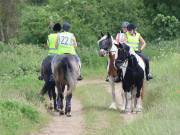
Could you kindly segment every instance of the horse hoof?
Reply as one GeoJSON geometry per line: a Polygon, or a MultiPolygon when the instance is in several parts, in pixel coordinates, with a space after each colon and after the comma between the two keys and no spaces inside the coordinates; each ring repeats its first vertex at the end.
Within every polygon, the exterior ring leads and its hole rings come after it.
{"type": "Polygon", "coordinates": [[[52,112],[53,108],[54,107],[49,106],[48,109],[49,110],[51,110],[52,112]]]}
{"type": "Polygon", "coordinates": [[[109,107],[109,109],[112,109],[117,110],[116,104],[114,103],[112,103],[109,107]]]}
{"type": "Polygon", "coordinates": [[[138,112],[135,110],[133,110],[132,113],[135,114],[138,112]]]}
{"type": "Polygon", "coordinates": [[[54,108],[55,113],[56,112],[58,112],[60,111],[56,108],[54,108]]]}
{"type": "Polygon", "coordinates": [[[120,111],[123,112],[125,112],[125,107],[120,107],[120,111]]]}
{"type": "Polygon", "coordinates": [[[136,112],[139,113],[137,112],[142,112],[142,108],[136,108],[136,112]]]}
{"type": "Polygon", "coordinates": [[[131,114],[131,112],[129,111],[125,111],[125,114],[131,114]]]}
{"type": "Polygon", "coordinates": [[[132,109],[126,108],[125,111],[126,114],[131,114],[132,111],[130,110],[132,109]]]}
{"type": "Polygon", "coordinates": [[[67,113],[66,114],[67,117],[71,117],[71,113],[69,112],[67,113]]]}
{"type": "Polygon", "coordinates": [[[59,110],[59,115],[64,115],[64,111],[63,110],[59,110]]]}

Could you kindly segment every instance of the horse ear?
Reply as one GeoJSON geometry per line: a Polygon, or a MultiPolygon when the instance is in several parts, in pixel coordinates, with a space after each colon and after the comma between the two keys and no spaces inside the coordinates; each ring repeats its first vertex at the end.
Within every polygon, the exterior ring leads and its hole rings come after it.
{"type": "Polygon", "coordinates": [[[110,38],[111,36],[109,32],[107,32],[107,37],[110,38]]]}
{"type": "Polygon", "coordinates": [[[101,37],[105,36],[104,35],[103,31],[102,33],[101,31],[101,37]]]}
{"type": "Polygon", "coordinates": [[[125,43],[119,43],[119,48],[123,49],[123,44],[125,43]]]}

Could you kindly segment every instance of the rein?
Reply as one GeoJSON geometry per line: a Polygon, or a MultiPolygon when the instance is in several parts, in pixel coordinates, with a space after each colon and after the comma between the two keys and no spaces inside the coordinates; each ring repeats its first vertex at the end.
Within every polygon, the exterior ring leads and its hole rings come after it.
{"type": "Polygon", "coordinates": [[[108,55],[112,52],[117,52],[115,51],[111,51],[108,49],[109,50],[104,50],[106,51],[106,55],[108,55]]]}

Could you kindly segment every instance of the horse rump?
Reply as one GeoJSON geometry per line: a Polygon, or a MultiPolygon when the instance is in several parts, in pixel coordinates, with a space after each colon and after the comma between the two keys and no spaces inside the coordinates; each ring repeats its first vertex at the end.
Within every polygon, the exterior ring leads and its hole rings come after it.
{"type": "Polygon", "coordinates": [[[78,76],[79,78],[80,73],[80,69],[78,61],[76,55],[68,54],[65,54],[61,55],[56,55],[53,59],[51,64],[52,68],[53,75],[58,92],[58,96],[60,103],[60,114],[62,114],[63,108],[63,99],[61,98],[64,98],[64,87],[67,86],[66,103],[65,110],[65,114],[68,116],[70,116],[71,109],[71,105],[72,91],[75,89],[76,85],[78,76]]]}

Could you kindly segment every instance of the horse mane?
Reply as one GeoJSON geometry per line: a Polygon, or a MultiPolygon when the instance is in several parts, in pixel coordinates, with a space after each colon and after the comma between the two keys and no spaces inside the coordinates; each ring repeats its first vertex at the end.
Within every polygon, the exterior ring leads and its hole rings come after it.
{"type": "Polygon", "coordinates": [[[129,67],[133,67],[134,68],[138,66],[138,62],[136,56],[135,58],[135,54],[134,56],[132,53],[128,59],[128,65],[129,67]]]}

